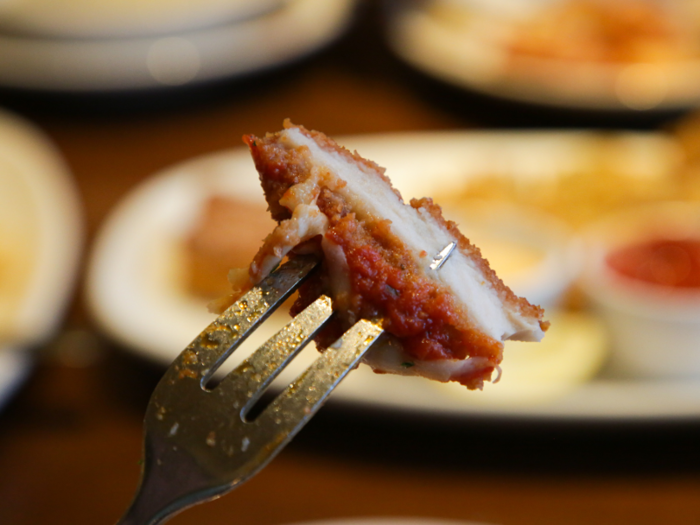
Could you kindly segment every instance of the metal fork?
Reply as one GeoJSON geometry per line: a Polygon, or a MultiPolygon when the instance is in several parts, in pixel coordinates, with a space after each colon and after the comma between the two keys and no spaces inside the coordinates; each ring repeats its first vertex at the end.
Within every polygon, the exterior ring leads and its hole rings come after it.
{"type": "Polygon", "coordinates": [[[279,395],[254,420],[249,417],[250,411],[276,376],[314,336],[332,314],[331,300],[324,296],[319,298],[229,374],[214,388],[207,387],[213,374],[242,341],[290,295],[318,264],[314,257],[294,257],[224,312],[185,349],[168,369],[153,393],[146,412],[144,427],[144,454],[141,479],[135,498],[118,525],[154,525],[195,504],[216,498],[244,482],[264,467],[316,413],[331,392],[358,362],[382,332],[381,326],[363,319],[352,327],[279,395]]]}

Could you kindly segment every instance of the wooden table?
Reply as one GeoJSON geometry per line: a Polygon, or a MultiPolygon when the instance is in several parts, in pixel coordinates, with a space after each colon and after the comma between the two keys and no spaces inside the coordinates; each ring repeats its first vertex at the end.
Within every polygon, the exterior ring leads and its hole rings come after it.
{"type": "MultiPolygon", "coordinates": [[[[267,469],[229,496],[178,515],[172,524],[232,523],[250,525],[272,525],[316,519],[362,516],[432,517],[517,525],[700,523],[700,426],[694,422],[656,427],[571,427],[476,420],[461,424],[349,410],[331,403],[267,469]]],[[[348,36],[328,50],[296,66],[240,83],[225,83],[180,93],[163,103],[161,96],[135,95],[124,97],[48,97],[6,93],[7,101],[43,128],[59,147],[72,169],[83,201],[88,234],[88,249],[107,213],[130,189],[160,168],[202,154],[239,145],[242,134],[277,130],[285,117],[332,135],[392,131],[470,128],[480,120],[469,116],[471,98],[456,102],[453,109],[390,58],[380,38],[376,8],[366,8],[348,36]]],[[[31,379],[0,416],[0,522],[4,525],[114,523],[131,498],[139,472],[142,415],[150,392],[160,372],[133,358],[102,336],[91,320],[78,290],[61,332],[40,352],[31,379]]],[[[495,115],[508,120],[508,112],[495,115]]]]}

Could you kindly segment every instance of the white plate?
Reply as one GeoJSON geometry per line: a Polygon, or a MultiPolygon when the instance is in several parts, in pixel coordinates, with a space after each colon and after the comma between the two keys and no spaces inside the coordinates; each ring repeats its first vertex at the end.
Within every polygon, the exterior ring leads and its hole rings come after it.
{"type": "Polygon", "coordinates": [[[226,22],[230,23],[264,13],[279,6],[285,0],[81,0],[13,0],[0,2],[0,27],[10,32],[45,37],[75,38],[116,37],[156,34],[194,29],[226,22]]]}
{"type": "MultiPolygon", "coordinates": [[[[88,300],[96,319],[110,334],[142,356],[166,365],[213,319],[203,304],[187,295],[178,281],[177,244],[191,225],[202,203],[213,192],[235,195],[239,198],[264,201],[249,153],[240,148],[188,161],[158,174],[139,187],[120,204],[103,228],[91,258],[88,277],[88,300]]],[[[590,419],[700,418],[700,381],[681,383],[643,383],[601,380],[580,384],[600,364],[606,340],[596,320],[583,316],[566,317],[553,312],[554,327],[543,343],[533,348],[529,357],[527,347],[507,346],[502,385],[487,384],[483,392],[471,392],[456,384],[445,385],[420,379],[373,374],[363,366],[349,376],[333,395],[333,400],[386,409],[443,415],[457,418],[478,415],[509,418],[590,419]],[[559,364],[562,376],[578,367],[580,374],[543,386],[508,373],[508,352],[513,363],[534,361],[542,350],[544,362],[551,364],[546,344],[557,346],[567,358],[559,364]]],[[[405,197],[442,194],[468,177],[486,173],[509,173],[521,177],[553,177],[562,172],[587,165],[591,146],[600,142],[599,135],[573,132],[539,133],[445,133],[391,135],[340,139],[341,143],[388,168],[387,173],[405,197]]],[[[644,156],[638,167],[639,176],[662,165],[672,166],[678,152],[664,136],[626,134],[615,137],[615,153],[623,158],[644,156]]],[[[270,323],[253,335],[256,344],[271,336],[272,328],[284,322],[285,316],[277,313],[270,323]]],[[[304,353],[292,366],[294,374],[306,358],[304,353]]]]}
{"type": "Polygon", "coordinates": [[[388,29],[389,44],[400,57],[415,68],[455,86],[511,100],[548,106],[607,111],[668,111],[693,107],[700,103],[700,60],[689,60],[672,64],[604,64],[519,56],[515,68],[506,51],[498,44],[481,35],[485,24],[463,27],[446,17],[434,16],[418,2],[395,10],[388,29]]]}
{"type": "Polygon", "coordinates": [[[21,350],[42,343],[56,330],[66,306],[75,281],[82,239],[82,218],[76,191],[63,160],[46,137],[30,124],[15,116],[0,111],[0,346],[9,348],[0,349],[0,394],[13,389],[19,379],[24,376],[29,363],[27,355],[20,355],[21,350]]]}
{"type": "Polygon", "coordinates": [[[242,75],[289,62],[320,48],[342,32],[353,12],[355,0],[288,0],[283,6],[264,15],[246,20],[175,33],[127,38],[35,38],[9,33],[0,34],[0,84],[10,87],[75,91],[140,89],[189,84],[242,75]]]}

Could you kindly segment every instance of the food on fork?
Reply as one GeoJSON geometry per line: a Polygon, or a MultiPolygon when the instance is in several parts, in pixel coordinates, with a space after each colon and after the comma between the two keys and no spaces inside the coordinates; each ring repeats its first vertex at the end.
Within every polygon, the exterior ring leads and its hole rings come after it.
{"type": "Polygon", "coordinates": [[[279,224],[267,238],[247,270],[233,270],[229,276],[235,291],[229,302],[266,277],[284,258],[303,253],[316,253],[322,257],[321,270],[303,284],[291,312],[294,316],[323,293],[331,297],[336,314],[316,339],[317,347],[325,349],[360,318],[380,320],[387,336],[370,350],[364,361],[377,372],[418,375],[445,382],[454,380],[472,389],[481,388],[499,366],[505,339],[539,341],[548,327],[541,309],[516,296],[496,275],[481,254],[458,230],[456,224],[443,218],[440,207],[427,198],[405,204],[379,166],[337,145],[323,134],[286,122],[284,130],[261,137],[243,137],[251,150],[272,217],[279,224]],[[432,261],[451,242],[457,246],[438,270],[432,261]]]}

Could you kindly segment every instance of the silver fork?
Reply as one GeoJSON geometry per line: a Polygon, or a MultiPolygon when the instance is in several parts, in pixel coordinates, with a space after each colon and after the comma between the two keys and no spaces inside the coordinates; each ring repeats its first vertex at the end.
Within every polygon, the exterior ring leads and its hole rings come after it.
{"type": "Polygon", "coordinates": [[[381,326],[363,319],[352,327],[252,420],[248,417],[250,411],[276,376],[314,336],[332,314],[331,300],[324,296],[319,298],[229,374],[214,389],[207,386],[213,374],[240,343],[290,295],[318,264],[313,257],[296,257],[276,271],[224,312],[185,349],[168,369],[153,393],[146,412],[144,427],[144,454],[141,479],[135,498],[118,525],[152,525],[163,522],[176,513],[192,505],[218,497],[246,481],[266,465],[316,413],[331,392],[358,362],[382,332],[381,326]]]}

